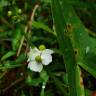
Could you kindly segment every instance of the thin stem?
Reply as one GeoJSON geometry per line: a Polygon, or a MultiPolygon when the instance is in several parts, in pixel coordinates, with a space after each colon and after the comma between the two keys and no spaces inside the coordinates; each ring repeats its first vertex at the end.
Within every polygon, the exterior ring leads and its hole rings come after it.
{"type": "Polygon", "coordinates": [[[20,82],[25,78],[23,77],[24,78],[20,78],[15,81],[9,85],[9,86],[4,89],[3,88],[3,92],[5,92],[15,85],[20,82]]]}
{"type": "Polygon", "coordinates": [[[6,74],[8,72],[6,71],[3,73],[2,74],[0,77],[1,80],[6,74]]]}
{"type": "MultiPolygon", "coordinates": [[[[20,45],[17,52],[17,56],[19,56],[21,50],[24,40],[24,35],[21,40],[20,45]]],[[[28,27],[26,25],[25,28],[24,32],[27,33],[27,31],[28,27]]]]}
{"type": "Polygon", "coordinates": [[[1,21],[9,27],[14,30],[15,29],[13,25],[9,24],[7,20],[5,18],[1,18],[1,21]]]}
{"type": "MultiPolygon", "coordinates": [[[[30,36],[31,31],[32,27],[32,23],[34,19],[35,13],[39,6],[37,3],[34,8],[32,14],[31,12],[31,16],[29,22],[29,26],[28,37],[30,36]]],[[[26,53],[27,53],[29,47],[27,43],[25,54],[26,53]]]]}
{"type": "MultiPolygon", "coordinates": [[[[30,34],[31,33],[31,29],[32,29],[32,21],[33,21],[35,14],[37,8],[40,6],[36,4],[33,10],[27,25],[25,26],[25,29],[24,32],[25,32],[25,35],[26,35],[27,32],[30,34]],[[28,29],[30,30],[28,31],[28,29]]],[[[21,49],[24,41],[24,38],[25,36],[24,36],[21,38],[20,46],[19,47],[17,52],[17,56],[19,56],[20,52],[21,52],[21,49]]],[[[26,37],[28,37],[26,36],[26,37]]],[[[27,47],[26,47],[27,48],[27,47]]],[[[27,50],[27,49],[26,49],[27,50]]],[[[25,52],[26,52],[26,51],[25,52]]]]}
{"type": "Polygon", "coordinates": [[[44,91],[46,86],[46,82],[43,82],[43,83],[40,96],[44,96],[44,91]]]}

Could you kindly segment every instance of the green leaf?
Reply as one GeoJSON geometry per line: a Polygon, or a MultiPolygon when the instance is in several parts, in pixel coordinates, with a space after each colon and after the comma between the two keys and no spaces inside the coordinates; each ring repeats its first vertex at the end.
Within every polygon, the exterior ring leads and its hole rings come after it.
{"type": "Polygon", "coordinates": [[[63,5],[63,14],[64,18],[67,23],[67,30],[68,30],[67,34],[70,38],[74,49],[75,50],[77,51],[76,56],[76,57],[77,64],[81,64],[79,65],[94,76],[95,75],[96,77],[96,72],[93,71],[96,71],[92,68],[93,64],[92,66],[88,61],[88,60],[89,59],[85,60],[85,57],[88,52],[94,53],[89,55],[93,56],[91,55],[96,54],[96,47],[91,38],[88,34],[88,31],[82,23],[76,14],[72,6],[68,3],[66,5],[65,1],[66,3],[66,0],[63,0],[62,7],[63,5]],[[79,63],[80,62],[82,63],[79,63]]]}
{"type": "MultiPolygon", "coordinates": [[[[67,34],[68,29],[66,30],[65,31],[67,23],[67,22],[64,17],[64,16],[63,12],[64,14],[63,8],[62,10],[63,5],[61,6],[62,3],[64,3],[57,0],[51,0],[52,2],[52,10],[54,22],[56,30],[59,43],[61,51],[62,51],[64,57],[65,67],[66,65],[66,70],[68,74],[68,78],[69,90],[69,95],[72,96],[77,96],[84,95],[84,93],[82,92],[78,92],[82,90],[81,89],[83,90],[83,88],[81,88],[80,84],[78,88],[77,85],[78,82],[76,78],[77,78],[77,73],[78,75],[79,80],[80,78],[79,79],[80,75],[78,72],[80,71],[78,71],[76,65],[77,67],[76,63],[75,56],[71,42],[71,41],[68,35],[67,34]]],[[[65,5],[64,8],[66,7],[66,9],[68,8],[68,4],[65,2],[64,2],[66,6],[65,5]]],[[[69,14],[66,10],[66,14],[68,13],[69,14]]]]}
{"type": "Polygon", "coordinates": [[[37,22],[35,21],[33,22],[32,23],[33,27],[40,29],[38,28],[40,28],[54,35],[56,35],[51,28],[50,28],[46,25],[41,22],[37,22]]]}
{"type": "Polygon", "coordinates": [[[75,83],[77,83],[77,89],[80,89],[78,90],[77,90],[78,96],[80,96],[80,94],[83,94],[81,96],[84,96],[85,93],[84,90],[83,78],[81,77],[82,75],[80,67],[77,65],[77,67],[76,80],[79,81],[75,83]]]}
{"type": "Polygon", "coordinates": [[[41,70],[40,77],[45,81],[43,82],[47,82],[49,78],[49,77],[46,71],[44,69],[42,72],[41,70]]]}
{"type": "Polygon", "coordinates": [[[78,62],[78,64],[92,75],[96,78],[96,54],[92,53],[90,53],[86,54],[86,55],[83,62],[78,62]]]}
{"type": "Polygon", "coordinates": [[[16,30],[13,35],[12,46],[13,50],[15,50],[19,47],[21,38],[22,37],[21,30],[20,29],[16,29],[16,30]]]}
{"type": "Polygon", "coordinates": [[[28,57],[24,54],[22,54],[19,56],[18,57],[15,61],[18,63],[24,62],[27,58],[28,57]]]}
{"type": "Polygon", "coordinates": [[[7,52],[3,57],[2,55],[1,60],[3,60],[7,59],[12,56],[16,54],[16,52],[12,51],[7,52]]]}
{"type": "Polygon", "coordinates": [[[41,0],[42,2],[49,3],[52,1],[50,0],[41,0]]]}
{"type": "Polygon", "coordinates": [[[53,75],[51,73],[51,77],[57,89],[61,91],[59,92],[61,92],[63,96],[69,96],[67,92],[67,88],[64,88],[63,83],[57,78],[53,75]]]}
{"type": "Polygon", "coordinates": [[[91,96],[92,91],[88,89],[85,89],[86,96],[91,96]]]}
{"type": "Polygon", "coordinates": [[[28,84],[30,86],[39,86],[39,85],[42,81],[42,79],[38,78],[34,79],[29,75],[28,74],[26,81],[25,80],[26,84],[28,84]]]}
{"type": "Polygon", "coordinates": [[[0,11],[4,10],[3,9],[3,7],[4,7],[10,4],[9,3],[9,2],[5,0],[1,0],[0,3],[0,11]]]}

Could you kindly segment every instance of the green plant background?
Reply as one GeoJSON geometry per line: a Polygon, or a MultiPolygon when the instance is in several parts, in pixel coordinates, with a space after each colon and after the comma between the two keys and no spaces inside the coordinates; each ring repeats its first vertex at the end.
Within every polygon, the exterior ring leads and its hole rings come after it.
{"type": "Polygon", "coordinates": [[[96,38],[96,0],[20,0],[1,0],[0,3],[0,96],[57,96],[95,96],[96,94],[96,38]],[[53,59],[51,65],[45,66],[43,72],[37,73],[32,71],[27,68],[28,63],[27,60],[28,59],[27,54],[31,45],[31,47],[35,47],[34,46],[38,47],[43,44],[49,49],[51,49],[55,52],[52,56],[53,59]],[[21,45],[21,42],[23,37],[25,39],[21,45]],[[45,88],[42,88],[43,84],[45,84],[45,88]],[[34,15],[33,20],[31,17],[34,15]],[[36,10],[34,9],[38,6],[36,10]],[[19,50],[20,47],[20,52],[19,50]]]}

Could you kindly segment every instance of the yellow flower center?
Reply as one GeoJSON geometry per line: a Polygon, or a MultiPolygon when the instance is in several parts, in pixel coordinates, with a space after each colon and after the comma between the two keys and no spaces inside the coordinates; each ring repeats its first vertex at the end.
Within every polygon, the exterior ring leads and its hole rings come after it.
{"type": "Polygon", "coordinates": [[[40,63],[41,61],[42,63],[42,59],[40,55],[39,55],[35,57],[35,60],[40,63]]]}
{"type": "Polygon", "coordinates": [[[45,45],[40,45],[39,48],[40,51],[42,51],[46,49],[45,45]]]}

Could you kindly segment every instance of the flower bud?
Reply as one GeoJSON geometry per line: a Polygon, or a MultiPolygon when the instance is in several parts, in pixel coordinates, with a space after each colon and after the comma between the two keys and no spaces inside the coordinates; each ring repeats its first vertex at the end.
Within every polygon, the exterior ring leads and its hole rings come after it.
{"type": "Polygon", "coordinates": [[[10,17],[12,15],[12,11],[8,11],[7,15],[10,17]]]}
{"type": "Polygon", "coordinates": [[[40,45],[39,48],[40,51],[42,51],[46,49],[45,45],[40,45]]]}
{"type": "Polygon", "coordinates": [[[22,9],[18,9],[18,12],[19,14],[22,13],[22,9]]]}

